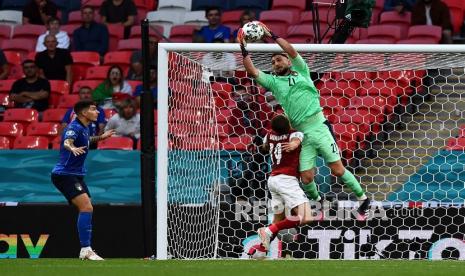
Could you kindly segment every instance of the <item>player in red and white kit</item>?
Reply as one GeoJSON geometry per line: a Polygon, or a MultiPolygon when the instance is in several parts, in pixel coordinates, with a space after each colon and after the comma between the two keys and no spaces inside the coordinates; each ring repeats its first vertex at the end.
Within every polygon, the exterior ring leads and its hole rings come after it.
{"type": "Polygon", "coordinates": [[[301,145],[304,135],[303,133],[291,129],[290,123],[287,117],[283,115],[277,115],[272,119],[271,124],[272,129],[265,138],[263,148],[269,151],[272,159],[272,170],[268,180],[268,188],[271,194],[271,204],[274,214],[273,223],[268,226],[258,229],[258,235],[265,250],[268,251],[271,241],[280,230],[293,228],[297,226],[307,224],[314,220],[311,210],[309,200],[305,193],[299,185],[299,158],[301,149],[301,145]],[[286,217],[285,213],[285,209],[290,210],[291,216],[286,217]]]}

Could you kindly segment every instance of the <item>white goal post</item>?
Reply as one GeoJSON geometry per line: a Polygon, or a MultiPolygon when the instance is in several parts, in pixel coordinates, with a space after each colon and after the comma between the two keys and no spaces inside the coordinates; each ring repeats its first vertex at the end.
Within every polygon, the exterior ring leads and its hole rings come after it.
{"type": "MultiPolygon", "coordinates": [[[[159,43],[158,48],[158,73],[157,162],[156,196],[157,204],[157,259],[181,258],[188,259],[240,256],[235,246],[246,247],[245,237],[240,237],[239,245],[226,246],[218,236],[220,231],[223,235],[241,233],[241,228],[223,232],[219,226],[223,213],[220,207],[223,195],[221,191],[226,185],[219,180],[225,165],[221,159],[223,148],[217,124],[218,112],[208,78],[211,74],[208,64],[201,64],[201,56],[207,53],[232,53],[237,63],[237,70],[244,70],[242,65],[239,44],[199,43],[159,43]],[[186,89],[193,93],[185,96],[171,86],[178,80],[183,83],[183,78],[192,82],[186,89]],[[193,106],[193,113],[176,114],[184,124],[171,116],[179,106],[193,106]],[[193,139],[201,131],[206,138],[191,143],[185,139],[193,139]],[[186,131],[177,141],[172,132],[186,131]],[[170,65],[171,59],[181,59],[174,68],[170,65]],[[190,185],[190,176],[200,192],[191,191],[196,188],[190,185]],[[197,121],[193,121],[185,116],[195,116],[197,121]],[[178,173],[181,177],[171,180],[178,173]],[[195,220],[187,227],[190,219],[195,220]],[[179,72],[170,72],[171,68],[179,72]],[[194,72],[189,76],[185,72],[194,72]],[[174,188],[169,187],[175,181],[174,188]]],[[[408,117],[415,121],[415,114],[421,113],[425,122],[433,118],[429,129],[423,129],[426,125],[419,122],[417,132],[413,128],[395,132],[398,138],[392,146],[376,135],[390,135],[391,131],[383,131],[383,125],[393,120],[402,122],[404,128],[407,123],[393,117],[375,123],[380,130],[373,131],[374,135],[366,143],[370,148],[360,147],[363,157],[356,158],[366,169],[374,172],[371,177],[373,184],[362,180],[362,185],[375,187],[369,195],[382,206],[390,208],[395,206],[408,207],[407,201],[429,202],[431,208],[432,202],[457,204],[464,201],[461,189],[450,199],[446,196],[437,200],[435,193],[430,199],[421,199],[425,191],[420,189],[393,195],[394,189],[401,188],[403,184],[434,156],[433,152],[445,147],[447,143],[444,137],[454,137],[462,119],[462,103],[456,102],[462,92],[453,90],[455,96],[433,95],[441,99],[442,110],[433,110],[434,101],[400,104],[388,112],[397,117],[408,117]],[[400,143],[404,149],[411,149],[414,155],[391,155],[400,143]],[[373,150],[380,154],[367,161],[368,153],[378,141],[380,146],[373,150]],[[410,159],[421,159],[410,172],[410,159]],[[399,180],[395,174],[405,174],[407,180],[399,180]],[[393,183],[386,186],[378,183],[379,179],[393,183]],[[406,111],[410,104],[414,106],[411,114],[406,111]],[[442,119],[440,112],[447,114],[448,119],[442,119]],[[392,162],[380,161],[376,158],[383,158],[392,162]],[[448,121],[453,121],[453,127],[448,126],[448,121]],[[393,176],[384,174],[389,169],[393,176]],[[413,140],[421,141],[416,145],[413,140]],[[438,124],[442,129],[436,129],[438,124]],[[421,194],[418,198],[415,192],[421,194]]],[[[458,67],[463,75],[465,64],[465,45],[364,45],[294,44],[295,49],[309,62],[310,71],[319,73],[320,85],[325,88],[325,81],[335,82],[331,73],[338,72],[370,72],[371,76],[378,72],[406,70],[435,70],[432,76],[427,72],[425,77],[433,82],[420,84],[423,90],[431,91],[435,87],[442,89],[435,79],[437,73],[447,85],[450,74],[461,83],[461,76],[455,71],[458,67]],[[376,58],[387,59],[396,56],[396,62],[379,64],[376,58]],[[446,76],[443,70],[453,70],[446,76]],[[357,60],[349,58],[357,55],[357,60]]],[[[340,242],[344,252],[340,258],[351,258],[350,248],[343,240],[355,240],[354,234],[360,246],[377,233],[366,234],[363,225],[355,224],[344,228],[341,233],[328,230],[334,239],[345,233],[340,242]],[[347,234],[352,227],[358,230],[347,234]]],[[[283,52],[277,44],[249,44],[247,48],[258,69],[270,70],[270,53],[283,52]]],[[[401,244],[389,251],[388,258],[416,258],[416,253],[412,253],[401,244]]],[[[328,247],[308,247],[320,258],[337,258],[337,253],[325,251],[328,247]]],[[[459,248],[459,258],[465,258],[465,252],[452,241],[447,240],[447,246],[459,248]]],[[[310,226],[308,237],[315,233],[314,240],[322,242],[322,238],[310,226]]],[[[440,242],[445,239],[441,237],[430,243],[447,248],[440,242]]],[[[376,242],[376,250],[387,250],[388,242],[384,248],[376,242]]],[[[359,259],[368,258],[384,258],[382,254],[372,257],[364,257],[357,255],[359,259]]],[[[338,75],[338,81],[353,81],[338,75]]],[[[230,204],[235,206],[240,202],[237,198],[230,204]]],[[[435,252],[431,256],[440,258],[440,253],[435,252]]],[[[409,236],[403,231],[396,236],[409,236]]],[[[459,238],[454,231],[450,236],[459,238]]],[[[432,223],[426,222],[427,226],[435,227],[432,223]]],[[[419,239],[426,234],[419,232],[419,239]]],[[[299,256],[308,257],[304,252],[299,256]]],[[[446,216],[456,216],[446,212],[446,216]]],[[[298,251],[305,251],[298,246],[298,251]]]]}

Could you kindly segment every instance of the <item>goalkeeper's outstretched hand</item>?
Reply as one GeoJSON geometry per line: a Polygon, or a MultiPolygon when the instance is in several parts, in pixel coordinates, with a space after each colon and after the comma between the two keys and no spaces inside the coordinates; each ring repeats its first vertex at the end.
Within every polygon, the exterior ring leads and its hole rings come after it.
{"type": "Polygon", "coordinates": [[[267,37],[272,37],[272,32],[269,27],[264,24],[265,23],[259,22],[258,24],[262,27],[264,31],[264,35],[267,37]]]}
{"type": "Polygon", "coordinates": [[[237,35],[237,39],[240,44],[241,44],[241,48],[244,47],[248,46],[247,45],[245,38],[245,36],[244,32],[242,28],[241,27],[238,31],[237,35]]]}

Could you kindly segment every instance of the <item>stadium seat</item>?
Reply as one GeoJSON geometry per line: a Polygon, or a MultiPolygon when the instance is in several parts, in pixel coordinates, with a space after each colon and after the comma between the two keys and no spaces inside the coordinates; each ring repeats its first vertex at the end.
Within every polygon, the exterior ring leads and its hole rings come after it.
{"type": "Polygon", "coordinates": [[[4,115],[2,114],[5,108],[13,107],[12,103],[9,99],[9,94],[0,94],[0,118],[4,115]]]}
{"type": "Polygon", "coordinates": [[[142,84],[142,81],[129,80],[127,81],[128,83],[131,87],[132,91],[136,91],[135,90],[137,86],[142,84]]]}
{"type": "Polygon", "coordinates": [[[262,10],[268,10],[269,8],[269,2],[271,1],[260,1],[240,0],[236,0],[231,3],[230,9],[243,9],[262,10]]]}
{"type": "Polygon", "coordinates": [[[401,38],[406,38],[408,30],[411,24],[411,13],[409,12],[405,12],[401,15],[396,11],[387,11],[380,14],[380,24],[385,24],[389,25],[398,26],[401,28],[401,38]]]}
{"type": "Polygon", "coordinates": [[[94,66],[98,66],[100,63],[100,57],[99,53],[95,52],[88,52],[84,51],[82,52],[71,52],[71,53],[73,60],[72,68],[73,74],[73,81],[77,81],[85,79],[87,69],[94,66]]]}
{"type": "MultiPolygon", "coordinates": [[[[169,11],[177,10],[183,12],[187,12],[191,10],[192,3],[191,2],[193,1],[177,0],[159,0],[158,3],[158,9],[156,9],[160,11],[167,10],[171,10],[169,11]]],[[[207,1],[210,2],[212,1],[207,1]]]]}
{"type": "Polygon", "coordinates": [[[137,14],[135,18],[135,24],[140,25],[141,21],[143,21],[145,19],[148,12],[147,8],[143,7],[136,7],[137,11],[137,14]]]}
{"type": "Polygon", "coordinates": [[[450,138],[447,143],[446,150],[451,150],[449,151],[458,150],[462,151],[465,150],[465,139],[464,137],[461,137],[457,138],[450,138]]]}
{"type": "Polygon", "coordinates": [[[170,29],[173,25],[182,24],[183,22],[184,17],[184,13],[183,11],[169,10],[165,10],[163,11],[156,11],[148,12],[147,15],[147,19],[153,24],[162,26],[164,31],[164,36],[168,37],[169,35],[170,29]]]}
{"type": "Polygon", "coordinates": [[[39,136],[44,137],[48,139],[49,143],[51,143],[53,139],[59,135],[60,126],[58,123],[46,122],[34,122],[36,123],[31,123],[28,127],[26,132],[28,136],[39,136]]]}
{"type": "Polygon", "coordinates": [[[51,148],[55,150],[59,150],[61,146],[61,136],[58,136],[54,138],[51,143],[51,148]]]}
{"type": "Polygon", "coordinates": [[[240,17],[244,11],[242,10],[233,10],[229,11],[224,11],[222,15],[222,23],[226,25],[235,25],[238,29],[239,25],[239,21],[240,17]]]}
{"type": "Polygon", "coordinates": [[[48,149],[48,139],[44,137],[36,136],[21,136],[17,138],[16,138],[13,145],[13,149],[48,149]]]}
{"type": "Polygon", "coordinates": [[[356,95],[356,92],[358,88],[358,84],[350,81],[345,80],[341,80],[339,81],[327,81],[317,84],[317,88],[319,89],[321,97],[322,96],[345,97],[352,97],[356,95]]]}
{"type": "Polygon", "coordinates": [[[0,94],[9,94],[11,90],[11,88],[13,84],[16,80],[10,79],[8,80],[4,80],[0,81],[0,94]]]}
{"type": "Polygon", "coordinates": [[[140,50],[142,47],[140,38],[136,38],[134,39],[127,39],[118,41],[117,50],[120,51],[131,51],[140,50]]]}
{"type": "Polygon", "coordinates": [[[84,5],[93,7],[95,10],[99,10],[100,7],[104,1],[105,0],[82,0],[81,2],[81,6],[85,6],[84,5]]]}
{"type": "Polygon", "coordinates": [[[107,24],[107,26],[109,33],[109,51],[114,51],[117,49],[118,41],[124,38],[124,27],[120,24],[107,24]]]}
{"type": "Polygon", "coordinates": [[[401,39],[401,28],[398,26],[389,25],[385,24],[387,25],[377,25],[368,27],[368,34],[367,38],[370,39],[382,39],[390,41],[390,43],[394,43],[399,40],[401,39]]]}
{"type": "MultiPolygon", "coordinates": [[[[163,35],[164,31],[162,26],[151,24],[150,23],[149,32],[149,36],[157,37],[157,38],[161,39],[163,35]]],[[[133,26],[131,29],[130,39],[140,39],[142,35],[141,34],[141,26],[133,26]]]]}
{"type": "Polygon", "coordinates": [[[127,137],[111,137],[99,142],[98,143],[97,149],[104,150],[132,150],[133,148],[133,144],[134,144],[132,139],[127,137]]]}
{"type": "Polygon", "coordinates": [[[33,122],[37,122],[38,120],[39,115],[37,111],[33,109],[23,108],[10,108],[12,109],[7,109],[4,114],[4,122],[17,122],[22,123],[24,128],[26,129],[29,124],[33,122]]]}
{"type": "Polygon", "coordinates": [[[53,107],[57,106],[60,99],[63,95],[69,94],[70,89],[70,85],[67,81],[57,80],[50,80],[51,92],[49,99],[49,105],[53,107]]]}
{"type": "Polygon", "coordinates": [[[100,80],[82,80],[74,83],[73,86],[72,93],[78,93],[80,88],[86,86],[87,86],[94,90],[98,85],[102,83],[102,81],[100,80]]]}
{"type": "Polygon", "coordinates": [[[82,18],[80,9],[75,11],[71,11],[68,15],[68,20],[67,24],[78,25],[82,24],[82,18]]]}
{"type": "Polygon", "coordinates": [[[27,3],[31,1],[25,0],[2,0],[3,1],[0,1],[2,10],[12,9],[13,10],[22,11],[22,10],[27,3]]]}
{"type": "Polygon", "coordinates": [[[82,25],[78,24],[74,23],[75,24],[70,24],[62,25],[60,28],[60,30],[67,32],[67,33],[71,40],[72,40],[74,31],[82,25]]]}
{"type": "Polygon", "coordinates": [[[52,122],[61,123],[62,120],[64,116],[67,111],[67,109],[57,108],[58,109],[50,108],[46,110],[45,110],[42,115],[42,122],[52,122]]]}
{"type": "Polygon", "coordinates": [[[0,40],[9,39],[11,38],[11,29],[12,29],[10,25],[4,24],[0,24],[0,40]]]}
{"type": "Polygon", "coordinates": [[[37,39],[40,35],[45,33],[47,31],[46,30],[45,26],[28,24],[29,25],[16,25],[13,30],[12,38],[15,39],[21,39],[19,38],[29,39],[37,41],[37,39]]]}
{"type": "Polygon", "coordinates": [[[79,95],[75,94],[67,94],[69,95],[64,95],[60,97],[57,107],[58,108],[72,108],[79,100],[79,95]]]}
{"type": "Polygon", "coordinates": [[[411,26],[408,31],[408,39],[417,39],[419,38],[424,39],[429,38],[436,42],[434,43],[438,43],[441,41],[442,35],[442,28],[438,26],[420,25],[414,25],[416,26],[411,26]]]}
{"type": "Polygon", "coordinates": [[[110,66],[112,65],[116,65],[122,68],[123,72],[125,72],[129,69],[131,56],[132,56],[132,51],[112,51],[114,52],[109,52],[105,54],[103,64],[106,65],[110,66]]]}
{"type": "Polygon", "coordinates": [[[287,0],[273,0],[271,9],[274,10],[287,10],[300,12],[305,10],[306,6],[306,0],[295,0],[291,1],[287,0]]]}
{"type": "Polygon", "coordinates": [[[2,49],[5,51],[11,51],[18,52],[21,56],[23,58],[27,56],[29,52],[33,52],[35,49],[37,38],[35,39],[26,39],[22,38],[20,39],[14,39],[6,40],[2,41],[2,49]]]}
{"type": "Polygon", "coordinates": [[[9,138],[4,136],[0,136],[0,150],[5,150],[10,149],[10,142],[9,138]]]}
{"type": "Polygon", "coordinates": [[[186,12],[184,16],[183,24],[188,25],[200,25],[198,26],[208,25],[208,22],[205,16],[205,11],[192,11],[190,12],[186,12]]]}
{"type": "Polygon", "coordinates": [[[242,136],[234,137],[228,137],[224,138],[221,142],[222,149],[225,150],[246,151],[248,146],[252,145],[252,137],[248,135],[240,135],[242,136]]]}
{"type": "Polygon", "coordinates": [[[0,16],[2,23],[17,24],[22,24],[22,11],[12,10],[0,10],[0,16]]]}
{"type": "Polygon", "coordinates": [[[117,111],[113,109],[104,109],[105,115],[106,120],[110,119],[114,114],[117,114],[117,111]]]}
{"type": "Polygon", "coordinates": [[[314,41],[314,37],[315,35],[312,26],[303,24],[301,25],[292,25],[288,27],[286,40],[287,40],[292,43],[313,43],[314,41]]]}
{"type": "Polygon", "coordinates": [[[171,42],[185,42],[189,43],[192,42],[193,37],[193,33],[196,27],[192,25],[176,25],[171,28],[171,29],[169,38],[171,42]]]}
{"type": "Polygon", "coordinates": [[[266,24],[274,24],[278,23],[285,24],[293,24],[297,23],[298,17],[298,13],[295,13],[291,11],[283,10],[270,10],[268,11],[263,11],[260,15],[260,21],[266,24]]]}
{"type": "Polygon", "coordinates": [[[448,0],[450,1],[442,1],[445,2],[449,8],[451,20],[453,28],[453,33],[455,34],[459,34],[464,21],[464,17],[465,7],[463,1],[452,1],[448,0]]]}
{"type": "Polygon", "coordinates": [[[96,66],[88,68],[86,74],[86,80],[98,80],[102,81],[106,79],[108,71],[109,70],[111,66],[107,65],[104,65],[100,66],[96,66]]]}
{"type": "Polygon", "coordinates": [[[405,39],[397,41],[396,44],[438,44],[435,39],[428,37],[416,37],[418,38],[405,39]]]}
{"type": "Polygon", "coordinates": [[[0,132],[1,136],[3,136],[7,137],[10,141],[10,145],[12,145],[15,139],[16,138],[23,135],[24,130],[24,126],[20,123],[14,122],[0,122],[0,132]]]}

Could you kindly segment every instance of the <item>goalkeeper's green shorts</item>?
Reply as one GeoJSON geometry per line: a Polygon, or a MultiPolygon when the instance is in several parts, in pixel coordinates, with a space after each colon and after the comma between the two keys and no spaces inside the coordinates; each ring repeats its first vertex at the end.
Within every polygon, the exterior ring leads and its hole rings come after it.
{"type": "Polygon", "coordinates": [[[341,160],[340,152],[333,133],[331,125],[326,119],[322,112],[316,113],[318,114],[313,115],[303,123],[294,127],[299,131],[304,132],[304,137],[299,160],[300,162],[299,168],[300,172],[312,169],[316,166],[316,159],[318,155],[322,156],[326,163],[331,163],[341,160]]]}

